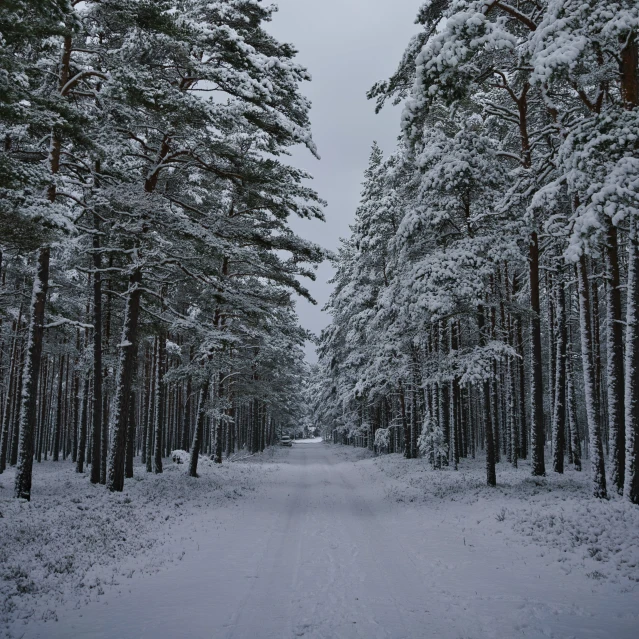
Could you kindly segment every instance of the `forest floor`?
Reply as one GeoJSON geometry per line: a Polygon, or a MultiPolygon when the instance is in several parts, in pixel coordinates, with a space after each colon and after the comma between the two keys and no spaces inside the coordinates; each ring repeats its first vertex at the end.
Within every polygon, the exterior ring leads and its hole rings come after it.
{"type": "Polygon", "coordinates": [[[162,475],[147,475],[140,466],[122,494],[113,495],[73,472],[72,464],[47,462],[35,467],[32,503],[12,499],[13,470],[0,476],[0,636],[55,639],[204,638],[223,639],[431,639],[592,638],[636,639],[639,626],[639,509],[615,498],[603,503],[590,497],[589,471],[532,479],[526,462],[517,471],[499,463],[497,489],[484,487],[482,460],[464,460],[460,470],[432,471],[424,460],[406,460],[398,454],[373,458],[366,450],[299,441],[290,449],[277,449],[218,467],[203,458],[200,479],[187,478],[184,465],[168,462],[162,475]]]}

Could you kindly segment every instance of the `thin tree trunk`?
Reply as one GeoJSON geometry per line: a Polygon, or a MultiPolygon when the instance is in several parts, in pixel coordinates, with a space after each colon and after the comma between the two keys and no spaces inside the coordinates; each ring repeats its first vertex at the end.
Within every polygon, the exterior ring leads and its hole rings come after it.
{"type": "Polygon", "coordinates": [[[76,472],[82,473],[84,469],[85,454],[86,452],[87,426],[88,419],[89,381],[88,376],[85,380],[84,385],[81,403],[81,412],[78,442],[78,446],[76,472]]]}
{"type": "Polygon", "coordinates": [[[619,494],[623,494],[625,463],[625,418],[624,395],[623,326],[617,232],[616,227],[609,222],[607,230],[607,237],[605,253],[607,277],[607,313],[606,332],[607,354],[607,390],[610,448],[611,480],[619,494]]]}
{"type": "Polygon", "coordinates": [[[37,393],[43,343],[45,307],[49,276],[50,247],[46,246],[39,249],[36,274],[34,279],[31,306],[31,316],[29,326],[28,340],[24,368],[19,424],[20,434],[18,463],[15,480],[15,497],[30,500],[31,496],[32,472],[34,449],[34,434],[36,426],[37,412],[37,393]]]}
{"type": "Polygon", "coordinates": [[[592,334],[590,320],[590,309],[589,288],[586,259],[582,253],[577,266],[580,305],[582,360],[583,364],[584,386],[586,409],[588,419],[590,440],[590,454],[594,487],[594,496],[600,498],[607,498],[605,468],[599,414],[599,407],[594,396],[595,389],[594,368],[592,346],[592,334]]]}
{"type": "Polygon", "coordinates": [[[154,471],[157,475],[163,472],[163,466],[162,461],[164,426],[166,407],[166,385],[164,382],[164,376],[166,369],[167,358],[166,343],[167,338],[165,329],[161,329],[158,336],[158,357],[156,383],[155,421],[154,450],[154,471]]]}
{"type": "Polygon", "coordinates": [[[93,265],[94,269],[93,280],[93,394],[91,466],[90,481],[95,484],[100,482],[102,456],[101,452],[103,417],[103,392],[102,341],[102,298],[101,275],[101,261],[99,223],[96,219],[95,226],[95,232],[93,236],[93,265]]]}
{"type": "Polygon", "coordinates": [[[125,478],[132,478],[134,474],[135,438],[136,438],[136,423],[135,400],[135,395],[132,391],[129,402],[129,413],[127,427],[126,458],[125,467],[125,478]]]}
{"type": "Polygon", "coordinates": [[[565,390],[567,330],[565,312],[565,297],[563,281],[559,276],[555,282],[556,290],[556,320],[557,324],[556,339],[556,354],[557,360],[555,370],[556,377],[555,382],[555,396],[552,426],[553,456],[553,468],[556,473],[564,473],[565,438],[566,420],[566,395],[565,390]]]}
{"type": "MultiPolygon", "coordinates": [[[[223,427],[226,422],[227,410],[226,406],[223,413],[223,417],[219,417],[216,424],[215,439],[215,445],[214,462],[218,464],[222,464],[222,449],[223,451],[222,443],[223,427]]],[[[224,385],[222,372],[219,373],[219,397],[222,402],[226,401],[224,395],[224,385]]],[[[261,430],[260,435],[260,450],[264,450],[264,440],[263,433],[261,430]]]]}
{"type": "MultiPolygon", "coordinates": [[[[496,486],[496,476],[493,431],[491,416],[490,381],[488,379],[483,382],[483,402],[485,425],[486,476],[488,486],[496,486]]],[[[484,307],[478,306],[478,326],[481,345],[485,345],[487,341],[486,334],[484,311],[484,307]]]]}
{"type": "Polygon", "coordinates": [[[539,249],[537,232],[532,232],[530,240],[529,257],[530,291],[530,303],[532,312],[531,325],[531,417],[532,421],[531,432],[532,474],[536,476],[545,476],[545,462],[544,458],[545,436],[543,401],[543,373],[541,329],[539,267],[539,249]]]}
{"type": "Polygon", "coordinates": [[[197,469],[200,452],[202,447],[204,431],[204,424],[206,416],[206,406],[208,398],[210,383],[210,378],[208,374],[200,392],[200,396],[193,439],[190,452],[189,475],[192,477],[197,477],[197,469]]]}
{"type": "Polygon", "coordinates": [[[6,468],[8,450],[9,430],[11,416],[11,408],[16,389],[18,369],[18,330],[21,322],[22,312],[22,304],[20,308],[18,320],[14,325],[14,333],[11,351],[9,370],[9,383],[8,392],[4,406],[4,410],[2,418],[2,430],[0,446],[0,475],[6,468]]]}
{"type": "Polygon", "coordinates": [[[625,417],[626,435],[624,497],[635,504],[639,504],[639,319],[638,315],[639,295],[639,240],[636,222],[630,233],[629,245],[627,295],[626,340],[625,381],[625,417]]]}
{"type": "Polygon", "coordinates": [[[64,355],[60,355],[60,365],[58,377],[58,383],[56,409],[56,419],[54,429],[52,460],[58,462],[59,458],[60,441],[62,426],[62,409],[63,389],[64,367],[64,355]]]}
{"type": "Polygon", "coordinates": [[[124,479],[127,427],[127,422],[137,359],[137,344],[142,273],[140,267],[135,267],[129,279],[129,288],[127,296],[121,343],[119,345],[120,352],[115,391],[115,396],[113,412],[113,442],[109,458],[108,469],[107,487],[112,491],[122,491],[124,486],[124,479]]]}
{"type": "Polygon", "coordinates": [[[158,352],[157,354],[158,341],[156,336],[153,343],[153,349],[150,370],[150,388],[148,406],[148,414],[146,434],[146,472],[152,472],[153,468],[153,448],[154,418],[156,401],[155,399],[157,390],[156,385],[156,381],[157,375],[156,368],[158,364],[158,352]]]}

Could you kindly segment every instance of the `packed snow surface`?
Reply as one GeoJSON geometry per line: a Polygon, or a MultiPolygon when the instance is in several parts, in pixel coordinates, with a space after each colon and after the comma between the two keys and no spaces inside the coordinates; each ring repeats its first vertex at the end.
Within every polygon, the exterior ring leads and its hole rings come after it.
{"type": "Polygon", "coordinates": [[[123,495],[110,495],[75,474],[68,464],[50,462],[36,467],[32,504],[12,500],[8,473],[0,477],[0,540],[4,634],[29,639],[211,638],[238,639],[372,639],[593,638],[637,639],[639,626],[639,509],[619,500],[601,502],[591,498],[587,471],[533,480],[525,463],[515,471],[500,463],[496,490],[484,487],[482,461],[465,461],[462,471],[431,471],[425,460],[404,460],[399,454],[373,458],[367,451],[307,441],[219,466],[201,460],[201,478],[187,478],[184,464],[171,464],[162,476],[147,475],[137,466],[138,479],[128,482],[123,495]]]}

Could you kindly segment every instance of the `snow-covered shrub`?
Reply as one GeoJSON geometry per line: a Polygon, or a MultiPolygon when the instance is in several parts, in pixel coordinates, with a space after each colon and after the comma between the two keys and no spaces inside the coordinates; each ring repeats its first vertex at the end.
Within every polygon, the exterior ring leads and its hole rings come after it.
{"type": "Polygon", "coordinates": [[[389,449],[390,443],[390,430],[387,428],[381,428],[376,431],[374,443],[376,453],[387,453],[389,449]]]}
{"type": "Polygon", "coordinates": [[[448,444],[445,443],[443,430],[438,426],[434,426],[428,414],[424,421],[421,434],[418,440],[418,447],[421,455],[429,458],[430,462],[437,468],[441,467],[441,460],[448,455],[448,444]]]}
{"type": "Polygon", "coordinates": [[[181,450],[175,450],[171,452],[171,457],[174,463],[179,464],[188,464],[190,459],[190,455],[187,451],[181,450]]]}

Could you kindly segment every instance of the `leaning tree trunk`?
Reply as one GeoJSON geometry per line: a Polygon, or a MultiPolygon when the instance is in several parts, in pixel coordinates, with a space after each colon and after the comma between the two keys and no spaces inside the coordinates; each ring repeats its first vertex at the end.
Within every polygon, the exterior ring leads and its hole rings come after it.
{"type": "Polygon", "coordinates": [[[626,349],[625,374],[625,417],[626,435],[624,497],[635,504],[639,504],[639,319],[638,315],[639,297],[639,241],[636,221],[629,238],[628,278],[627,287],[626,349]]]}
{"type": "Polygon", "coordinates": [[[529,258],[530,292],[530,303],[532,312],[531,325],[531,438],[532,473],[535,477],[545,475],[545,463],[544,456],[545,434],[543,404],[543,377],[540,300],[539,265],[539,248],[537,232],[533,232],[530,239],[529,258]]]}
{"type": "Polygon", "coordinates": [[[592,467],[595,497],[602,498],[607,498],[605,469],[599,410],[599,406],[595,400],[595,373],[593,360],[591,322],[590,318],[590,299],[586,261],[586,257],[582,254],[579,260],[577,268],[578,274],[581,343],[586,410],[589,428],[591,467],[592,467]]]}
{"type": "Polygon", "coordinates": [[[120,352],[115,391],[115,399],[113,409],[113,442],[108,464],[107,488],[112,491],[122,491],[124,486],[124,479],[127,427],[127,420],[129,413],[129,406],[137,359],[137,340],[141,290],[140,286],[142,275],[140,267],[135,267],[130,277],[121,342],[119,346],[120,352]]]}
{"type": "Polygon", "coordinates": [[[607,282],[606,292],[607,298],[607,324],[606,329],[607,351],[607,390],[610,445],[611,479],[619,494],[623,493],[625,462],[625,420],[624,395],[623,328],[618,249],[617,229],[612,223],[608,223],[605,256],[606,260],[607,282]]]}
{"type": "Polygon", "coordinates": [[[564,284],[560,276],[555,280],[556,292],[556,303],[555,314],[557,326],[556,337],[555,396],[552,425],[553,455],[553,468],[556,473],[564,473],[565,438],[566,420],[566,362],[567,328],[566,321],[564,284]]]}
{"type": "Polygon", "coordinates": [[[210,378],[208,374],[200,392],[200,396],[197,413],[193,439],[190,452],[189,475],[192,477],[197,477],[197,469],[200,452],[202,447],[204,432],[204,424],[206,416],[206,405],[208,398],[210,382],[210,378]]]}
{"type": "Polygon", "coordinates": [[[17,470],[15,480],[15,497],[30,500],[31,495],[32,472],[34,449],[34,437],[37,415],[37,394],[43,342],[45,305],[48,286],[50,253],[50,248],[46,246],[40,248],[31,302],[31,316],[30,320],[27,347],[24,366],[19,423],[20,438],[17,470]]]}

